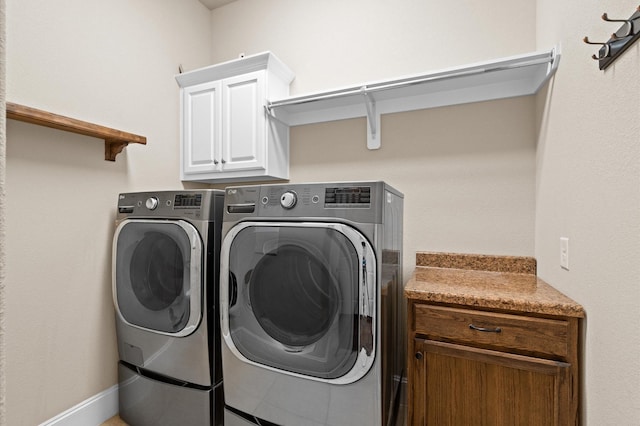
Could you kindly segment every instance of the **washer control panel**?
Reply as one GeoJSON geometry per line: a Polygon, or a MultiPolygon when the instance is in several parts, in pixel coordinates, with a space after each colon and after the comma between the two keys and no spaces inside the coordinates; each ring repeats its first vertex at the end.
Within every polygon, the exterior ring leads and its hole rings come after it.
{"type": "Polygon", "coordinates": [[[130,217],[156,217],[173,218],[178,217],[199,219],[207,215],[212,212],[212,200],[221,199],[217,202],[222,202],[223,195],[223,191],[217,190],[188,190],[170,191],[139,192],[133,193],[120,193],[118,201],[118,214],[130,217]]]}

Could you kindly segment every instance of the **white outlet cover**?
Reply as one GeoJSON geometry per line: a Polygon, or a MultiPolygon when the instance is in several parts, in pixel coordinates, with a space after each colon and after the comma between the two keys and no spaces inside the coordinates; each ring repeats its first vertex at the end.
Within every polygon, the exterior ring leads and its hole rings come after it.
{"type": "Polygon", "coordinates": [[[569,270],[569,239],[566,237],[561,237],[560,240],[560,266],[564,269],[569,270]]]}

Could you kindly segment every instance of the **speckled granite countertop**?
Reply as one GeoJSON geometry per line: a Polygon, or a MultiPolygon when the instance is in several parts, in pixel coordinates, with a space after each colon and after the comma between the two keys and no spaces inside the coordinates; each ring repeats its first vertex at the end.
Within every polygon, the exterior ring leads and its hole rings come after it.
{"type": "Polygon", "coordinates": [[[416,270],[406,285],[405,292],[407,298],[433,302],[515,311],[583,318],[585,314],[583,307],[536,276],[536,262],[534,258],[520,257],[418,252],[416,256],[416,270]]]}

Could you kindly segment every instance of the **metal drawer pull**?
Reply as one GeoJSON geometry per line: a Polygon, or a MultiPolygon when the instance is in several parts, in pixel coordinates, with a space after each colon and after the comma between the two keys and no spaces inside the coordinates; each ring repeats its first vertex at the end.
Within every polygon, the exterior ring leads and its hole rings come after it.
{"type": "Polygon", "coordinates": [[[489,332],[500,333],[501,331],[501,327],[491,328],[478,327],[472,324],[470,324],[469,327],[470,329],[482,332],[489,332]]]}

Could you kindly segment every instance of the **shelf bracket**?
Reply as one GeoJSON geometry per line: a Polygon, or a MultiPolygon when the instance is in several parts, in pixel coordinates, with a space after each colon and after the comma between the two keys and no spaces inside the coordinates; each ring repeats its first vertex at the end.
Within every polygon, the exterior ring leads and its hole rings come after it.
{"type": "Polygon", "coordinates": [[[375,150],[381,147],[379,132],[380,124],[380,115],[376,113],[376,103],[371,94],[367,92],[367,86],[362,86],[361,91],[365,99],[365,104],[367,112],[367,148],[370,150],[375,150]]]}
{"type": "Polygon", "coordinates": [[[268,105],[264,105],[264,110],[267,117],[267,118],[287,127],[289,127],[289,124],[282,120],[278,118],[272,108],[268,105]]]}
{"type": "Polygon", "coordinates": [[[114,139],[105,139],[105,161],[115,161],[118,154],[122,152],[124,148],[128,145],[128,142],[125,142],[114,139]]]}

